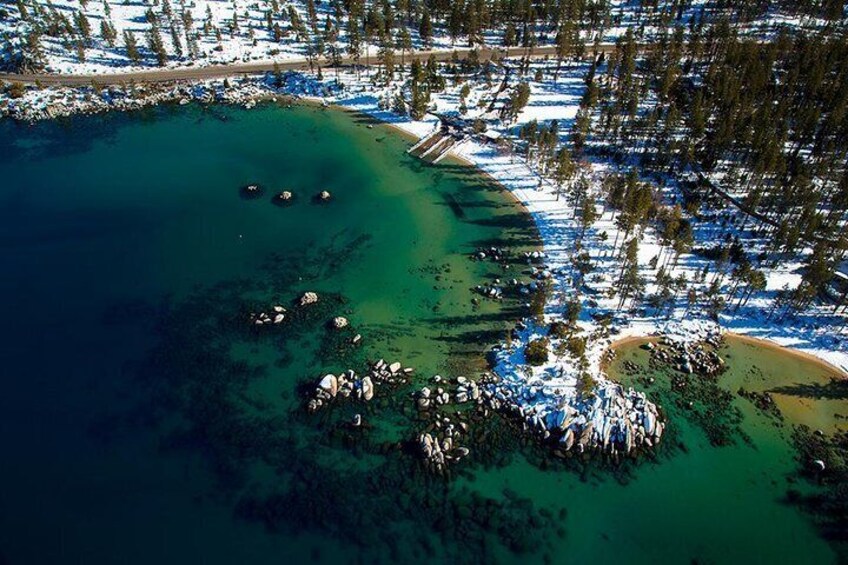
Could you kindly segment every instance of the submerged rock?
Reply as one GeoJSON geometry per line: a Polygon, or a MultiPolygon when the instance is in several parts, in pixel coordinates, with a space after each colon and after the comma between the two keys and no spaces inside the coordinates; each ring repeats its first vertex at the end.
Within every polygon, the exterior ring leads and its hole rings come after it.
{"type": "Polygon", "coordinates": [[[242,197],[248,199],[252,199],[261,196],[262,192],[262,187],[258,184],[253,183],[243,186],[240,190],[242,197]]]}
{"type": "Polygon", "coordinates": [[[317,303],[319,298],[316,292],[305,292],[301,297],[299,301],[300,306],[304,306],[312,304],[317,303]]]}

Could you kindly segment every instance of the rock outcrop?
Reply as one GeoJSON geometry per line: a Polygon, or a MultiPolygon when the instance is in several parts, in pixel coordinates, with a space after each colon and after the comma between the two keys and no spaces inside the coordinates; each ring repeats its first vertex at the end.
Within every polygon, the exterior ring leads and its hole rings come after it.
{"type": "Polygon", "coordinates": [[[299,300],[299,306],[305,306],[317,303],[319,299],[318,294],[314,292],[305,292],[299,300]]]}
{"type": "Polygon", "coordinates": [[[285,319],[286,315],[286,309],[280,305],[276,305],[268,312],[250,313],[250,319],[255,326],[274,325],[282,323],[285,319]]]}
{"type": "Polygon", "coordinates": [[[418,454],[425,468],[429,471],[436,474],[443,474],[450,464],[456,463],[470,454],[470,449],[458,444],[462,437],[462,430],[451,422],[450,418],[445,417],[437,422],[438,426],[434,430],[422,433],[417,437],[415,443],[418,454]]]}
{"type": "Polygon", "coordinates": [[[403,368],[400,363],[388,364],[382,359],[371,365],[365,375],[359,376],[352,370],[348,370],[340,375],[326,374],[319,380],[307,403],[307,408],[310,412],[314,412],[330,404],[340,398],[346,399],[352,397],[357,400],[367,402],[373,399],[379,385],[395,386],[406,381],[407,377],[413,370],[409,368],[403,368]]]}

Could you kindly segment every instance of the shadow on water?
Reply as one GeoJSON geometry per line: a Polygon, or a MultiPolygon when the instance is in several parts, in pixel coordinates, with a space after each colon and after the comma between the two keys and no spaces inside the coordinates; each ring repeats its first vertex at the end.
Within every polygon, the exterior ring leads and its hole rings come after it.
{"type": "Polygon", "coordinates": [[[453,213],[456,218],[463,219],[467,216],[466,215],[463,208],[456,199],[451,193],[443,192],[439,192],[453,213]]]}
{"type": "Polygon", "coordinates": [[[825,384],[815,383],[797,384],[778,387],[770,390],[769,392],[781,394],[790,396],[814,399],[843,400],[848,399],[848,380],[844,379],[832,379],[825,384]]]}
{"type": "Polygon", "coordinates": [[[75,116],[61,117],[32,124],[11,120],[0,120],[0,153],[13,159],[25,159],[29,161],[72,155],[89,151],[95,143],[114,144],[124,126],[156,123],[162,119],[177,115],[185,116],[188,112],[197,124],[208,117],[225,123],[237,118],[229,108],[212,105],[192,104],[186,107],[173,103],[164,103],[127,111],[104,112],[98,115],[96,119],[82,120],[75,116]]]}
{"type": "Polygon", "coordinates": [[[487,227],[491,227],[503,229],[512,229],[516,230],[521,229],[526,229],[527,223],[526,215],[518,213],[514,213],[510,214],[503,214],[493,217],[474,220],[470,220],[473,224],[487,227]]]}

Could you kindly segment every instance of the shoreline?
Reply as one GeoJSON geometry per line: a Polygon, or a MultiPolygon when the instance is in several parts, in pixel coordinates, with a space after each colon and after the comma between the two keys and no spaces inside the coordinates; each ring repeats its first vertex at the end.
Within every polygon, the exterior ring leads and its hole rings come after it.
{"type": "Polygon", "coordinates": [[[811,353],[798,349],[782,345],[777,342],[764,338],[760,338],[738,333],[737,332],[727,331],[725,334],[746,343],[784,352],[794,357],[806,360],[832,372],[840,379],[848,380],[848,371],[837,366],[811,353]]]}
{"type": "MultiPolygon", "coordinates": [[[[574,207],[567,198],[560,200],[556,187],[511,153],[503,154],[477,138],[472,137],[451,150],[448,157],[461,165],[472,167],[482,178],[506,191],[532,221],[542,252],[544,270],[534,274],[551,282],[543,325],[528,321],[512,340],[496,344],[493,371],[502,381],[490,390],[504,405],[518,414],[529,426],[549,435],[550,430],[570,420],[575,435],[583,435],[588,445],[631,450],[633,439],[620,424],[619,417],[607,408],[624,402],[635,407],[629,417],[644,422],[648,430],[643,436],[658,442],[662,427],[652,436],[656,420],[656,409],[643,393],[625,391],[605,373],[604,356],[612,344],[627,339],[638,340],[660,335],[687,342],[700,341],[722,330],[712,320],[683,318],[672,322],[646,312],[637,316],[625,315],[614,322],[619,341],[607,332],[586,341],[585,353],[587,374],[595,379],[594,394],[597,401],[588,402],[579,390],[581,376],[577,361],[559,356],[540,366],[527,365],[523,352],[531,341],[547,336],[547,324],[563,317],[557,306],[566,295],[570,296],[569,275],[573,262],[574,241],[566,236],[576,223],[574,207]],[[566,418],[573,413],[577,420],[566,418]]],[[[216,104],[238,104],[250,109],[260,101],[283,99],[325,109],[338,109],[385,126],[412,142],[429,134],[438,122],[433,118],[417,121],[384,109],[381,92],[348,76],[342,83],[321,81],[307,74],[290,72],[279,86],[271,84],[266,78],[237,80],[223,88],[213,81],[178,85],[151,95],[143,91],[141,100],[134,99],[138,92],[120,92],[117,101],[105,96],[65,106],[67,113],[97,113],[114,109],[127,110],[162,102],[216,104]]],[[[825,358],[848,359],[838,348],[827,349],[824,344],[806,351],[776,344],[784,349],[810,356],[834,368],[825,358]]],[[[599,327],[593,318],[582,317],[576,326],[589,337],[599,327]]],[[[602,172],[589,168],[582,173],[587,182],[598,183],[602,172]]],[[[609,229],[602,217],[594,231],[609,229]]],[[[51,118],[50,113],[40,109],[42,118],[51,118]]],[[[569,447],[573,438],[562,437],[569,447]]],[[[756,324],[751,329],[764,329],[756,324]]]]}
{"type": "Polygon", "coordinates": [[[465,157],[451,153],[447,158],[454,159],[466,166],[474,168],[478,173],[489,181],[499,186],[503,190],[508,193],[517,205],[532,219],[541,243],[541,249],[544,253],[545,249],[544,242],[542,237],[540,227],[535,216],[526,203],[520,199],[517,195],[504,184],[489,172],[482,169],[481,167],[465,157]]]}
{"type": "MultiPolygon", "coordinates": [[[[526,203],[504,184],[489,172],[482,169],[479,165],[468,159],[451,151],[444,160],[449,161],[453,160],[463,166],[474,169],[475,173],[482,177],[492,184],[498,187],[531,219],[539,244],[540,250],[544,251],[544,242],[536,219],[526,203]]],[[[403,128],[400,124],[381,120],[377,117],[365,111],[348,107],[335,103],[325,106],[321,98],[304,98],[293,98],[297,101],[302,101],[311,105],[316,105],[321,107],[337,109],[352,114],[372,119],[375,123],[388,128],[408,141],[417,142],[424,138],[414,132],[403,128]]]]}
{"type": "MultiPolygon", "coordinates": [[[[781,352],[790,356],[804,360],[833,373],[835,377],[844,380],[848,380],[848,372],[823,359],[805,351],[782,345],[774,341],[763,338],[759,338],[731,331],[724,331],[723,335],[744,343],[781,352]]],[[[619,348],[634,344],[640,344],[658,341],[661,336],[651,335],[629,335],[609,344],[606,351],[613,351],[619,348]]]]}

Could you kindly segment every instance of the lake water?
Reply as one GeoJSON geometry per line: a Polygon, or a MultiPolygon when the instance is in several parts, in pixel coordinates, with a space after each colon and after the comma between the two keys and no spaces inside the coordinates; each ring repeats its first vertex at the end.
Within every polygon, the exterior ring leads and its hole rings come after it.
{"type": "Polygon", "coordinates": [[[404,153],[410,143],[384,126],[369,127],[365,118],[311,107],[288,109],[270,104],[251,111],[233,108],[165,107],[138,113],[85,117],[31,126],[0,122],[0,239],[4,260],[0,288],[4,325],[0,350],[6,391],[0,397],[0,437],[6,454],[0,472],[0,550],[12,562],[235,562],[262,558],[311,560],[364,555],[363,535],[335,530],[375,521],[391,492],[368,511],[354,508],[371,490],[367,474],[390,458],[374,452],[384,443],[411,438],[411,418],[390,406],[370,407],[368,440],[351,448],[329,434],[334,421],[352,416],[339,409],[329,417],[305,418],[300,388],[328,371],[363,370],[365,359],[399,359],[424,379],[438,372],[480,371],[485,353],[525,311],[518,300],[472,302],[471,287],[505,274],[500,266],[468,259],[478,246],[502,245],[517,254],[538,245],[532,224],[508,194],[461,165],[426,166],[404,153]],[[306,290],[321,296],[310,316],[259,333],[250,325],[249,312],[290,304],[306,290]],[[251,506],[285,494],[293,514],[266,521],[251,506]],[[356,494],[334,524],[332,494],[347,489],[356,494]],[[239,188],[257,182],[266,190],[259,199],[242,199],[239,188]],[[270,197],[286,188],[296,195],[290,207],[275,206],[270,197]],[[324,326],[334,316],[347,316],[351,327],[337,333],[324,326]],[[334,196],[329,204],[315,204],[312,197],[325,188],[334,196]],[[344,346],[355,332],[363,335],[362,348],[344,346]],[[268,536],[266,526],[285,531],[268,536]]]}
{"type": "MultiPolygon", "coordinates": [[[[404,154],[411,142],[359,116],[306,106],[289,109],[268,103],[250,111],[234,108],[170,107],[24,126],[0,122],[0,242],[4,257],[0,293],[4,321],[0,352],[5,387],[0,399],[0,434],[4,451],[0,474],[0,556],[11,563],[458,562],[832,562],[837,557],[804,513],[783,501],[794,462],[786,431],[743,399],[736,398],[748,440],[714,448],[683,410],[669,405],[671,439],[655,460],[611,470],[599,462],[555,461],[501,417],[469,416],[471,456],[448,481],[425,474],[403,445],[431,423],[416,416],[409,394],[435,374],[476,376],[485,367],[485,354],[527,310],[520,298],[472,303],[472,287],[498,277],[528,281],[527,265],[515,258],[508,268],[468,259],[477,247],[499,245],[515,256],[538,245],[534,228],[509,195],[458,163],[429,167],[404,154]],[[412,385],[380,394],[367,406],[350,402],[311,416],[304,412],[304,394],[324,372],[364,368],[366,360],[383,357],[417,368],[412,385]],[[249,313],[284,304],[292,318],[278,326],[256,329],[249,313]],[[319,304],[304,311],[292,305],[305,290],[319,293],[319,304]],[[270,198],[285,188],[296,194],[290,207],[275,206],[270,198]],[[265,191],[256,199],[243,198],[239,188],[257,182],[265,191]],[[346,316],[352,325],[339,332],[326,327],[333,316],[346,316]],[[334,196],[328,204],[313,203],[313,196],[325,188],[334,196]],[[346,426],[355,412],[364,415],[365,430],[346,426]],[[348,345],[356,332],[364,336],[360,348],[348,345]]],[[[839,426],[844,400],[821,411],[792,387],[803,382],[827,383],[827,376],[730,343],[726,388],[782,389],[779,406],[818,427],[839,426]]],[[[610,373],[642,387],[648,352],[635,346],[622,350],[610,373]],[[627,375],[619,365],[629,359],[642,366],[640,376],[627,375]]],[[[665,372],[649,390],[663,402],[665,372]]]]}

